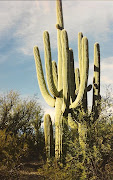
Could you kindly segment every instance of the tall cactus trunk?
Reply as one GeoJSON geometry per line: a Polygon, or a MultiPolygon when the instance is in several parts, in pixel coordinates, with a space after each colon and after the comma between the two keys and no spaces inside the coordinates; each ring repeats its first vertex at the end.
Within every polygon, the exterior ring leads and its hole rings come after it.
{"type": "Polygon", "coordinates": [[[56,98],[55,109],[55,155],[56,159],[59,159],[62,153],[62,117],[61,113],[62,105],[62,90],[63,86],[62,81],[62,49],[61,36],[61,32],[64,27],[63,20],[62,6],[62,2],[61,0],[57,0],[56,3],[56,8],[57,22],[56,26],[57,30],[57,38],[58,54],[58,92],[60,93],[58,98],[56,98]]]}
{"type": "Polygon", "coordinates": [[[62,105],[62,99],[61,98],[57,98],[56,100],[55,107],[55,155],[56,159],[59,159],[62,153],[62,115],[61,111],[62,105]]]}

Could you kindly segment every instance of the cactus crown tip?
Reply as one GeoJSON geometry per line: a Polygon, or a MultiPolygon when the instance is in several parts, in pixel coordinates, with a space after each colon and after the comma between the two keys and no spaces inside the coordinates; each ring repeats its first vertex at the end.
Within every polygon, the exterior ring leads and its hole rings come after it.
{"type": "Polygon", "coordinates": [[[39,48],[35,45],[33,48],[33,51],[39,48]]]}
{"type": "Polygon", "coordinates": [[[46,29],[43,33],[43,35],[49,34],[47,30],[46,29]]]}
{"type": "Polygon", "coordinates": [[[83,33],[82,32],[78,32],[78,36],[82,36],[83,38],[83,33]]]}
{"type": "Polygon", "coordinates": [[[99,43],[97,42],[93,45],[98,46],[99,46],[99,43]]]}

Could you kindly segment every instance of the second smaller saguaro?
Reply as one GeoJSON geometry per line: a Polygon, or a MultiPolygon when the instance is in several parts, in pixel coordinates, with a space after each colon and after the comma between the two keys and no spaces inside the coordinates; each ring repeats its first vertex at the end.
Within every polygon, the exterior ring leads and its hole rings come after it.
{"type": "Polygon", "coordinates": [[[46,155],[47,160],[50,159],[50,158],[53,154],[54,153],[53,140],[53,131],[51,118],[49,114],[46,114],[44,117],[44,127],[45,141],[46,155]]]}

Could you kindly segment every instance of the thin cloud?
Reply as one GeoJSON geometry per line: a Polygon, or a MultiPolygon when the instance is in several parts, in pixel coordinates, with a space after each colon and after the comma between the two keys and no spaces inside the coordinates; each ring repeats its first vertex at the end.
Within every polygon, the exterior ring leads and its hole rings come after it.
{"type": "MultiPolygon", "coordinates": [[[[14,37],[18,39],[18,41],[21,45],[17,50],[27,55],[33,55],[32,50],[33,46],[37,44],[40,50],[43,51],[43,40],[42,35],[44,30],[48,30],[50,33],[52,49],[57,47],[57,39],[56,35],[57,35],[55,27],[56,21],[56,7],[55,9],[56,1],[35,1],[27,2],[21,1],[17,2],[13,1],[13,2],[8,1],[8,3],[4,2],[0,2],[1,6],[0,8],[1,12],[0,17],[1,30],[0,30],[2,37],[7,31],[7,37],[9,34],[14,37]],[[13,33],[10,34],[11,29],[13,29],[13,33]]],[[[77,35],[79,31],[82,31],[83,33],[88,35],[95,39],[101,39],[103,42],[108,39],[108,33],[113,31],[112,30],[110,25],[113,23],[113,15],[112,11],[113,7],[113,2],[109,2],[103,1],[105,2],[92,1],[94,2],[86,1],[63,1],[64,22],[66,30],[68,31],[69,36],[69,40],[77,39],[77,35]]]]}

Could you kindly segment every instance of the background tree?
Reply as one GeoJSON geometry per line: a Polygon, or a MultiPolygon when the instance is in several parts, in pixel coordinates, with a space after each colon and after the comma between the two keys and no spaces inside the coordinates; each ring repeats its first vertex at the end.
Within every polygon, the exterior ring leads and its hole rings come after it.
{"type": "Polygon", "coordinates": [[[36,97],[32,98],[27,97],[29,98],[24,99],[20,97],[19,93],[12,91],[11,91],[6,94],[1,94],[0,97],[0,155],[1,153],[0,159],[1,165],[11,165],[15,166],[15,164],[18,164],[22,159],[22,161],[26,159],[27,158],[28,160],[36,158],[37,159],[41,155],[43,155],[44,144],[44,140],[43,131],[41,128],[43,113],[42,109],[38,102],[38,100],[36,97]]]}

